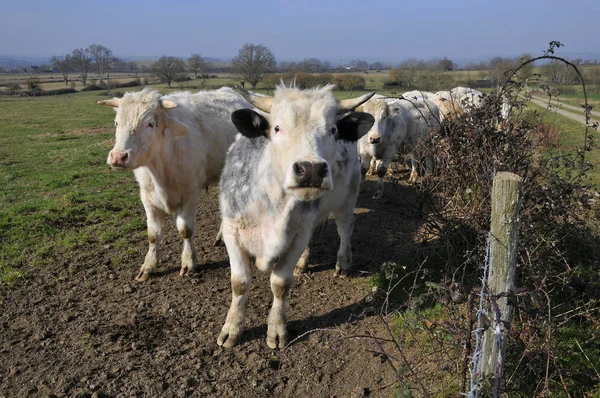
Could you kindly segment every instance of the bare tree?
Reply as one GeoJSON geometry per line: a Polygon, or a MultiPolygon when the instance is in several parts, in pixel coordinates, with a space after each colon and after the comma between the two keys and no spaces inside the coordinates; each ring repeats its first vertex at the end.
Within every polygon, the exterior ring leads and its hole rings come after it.
{"type": "Polygon", "coordinates": [[[92,57],[89,49],[80,48],[73,50],[72,55],[73,62],[75,66],[79,69],[82,82],[84,86],[86,85],[88,72],[92,64],[92,57]]]}
{"type": "Polygon", "coordinates": [[[202,73],[205,69],[206,68],[206,64],[200,54],[193,53],[188,59],[188,63],[190,68],[194,73],[195,78],[197,79],[198,77],[198,72],[202,73]]]}
{"type": "Polygon", "coordinates": [[[261,44],[255,45],[247,42],[239,51],[238,55],[233,58],[233,70],[245,81],[251,84],[253,89],[256,88],[257,83],[263,78],[265,74],[274,68],[276,64],[275,57],[269,48],[261,44]]]}
{"type": "Polygon", "coordinates": [[[377,71],[381,71],[383,68],[383,64],[380,62],[378,61],[371,64],[370,68],[375,70],[377,71]]]}
{"type": "Polygon", "coordinates": [[[101,45],[93,44],[88,47],[88,49],[94,62],[100,83],[103,83],[103,78],[106,71],[107,63],[111,56],[112,58],[112,50],[109,49],[101,45]]]}
{"type": "Polygon", "coordinates": [[[163,81],[167,83],[169,88],[171,88],[171,83],[178,77],[182,75],[185,71],[185,62],[177,57],[171,56],[161,56],[159,60],[155,62],[152,66],[152,72],[163,81]]]}
{"type": "Polygon", "coordinates": [[[110,74],[111,70],[117,67],[118,65],[124,63],[121,59],[113,55],[112,50],[105,49],[103,62],[104,66],[104,71],[106,71],[107,77],[107,95],[110,95],[110,74]]]}
{"type": "Polygon", "coordinates": [[[68,85],[68,78],[69,72],[73,65],[73,59],[70,53],[58,56],[53,56],[51,59],[52,64],[61,71],[64,80],[66,85],[68,85]]]}

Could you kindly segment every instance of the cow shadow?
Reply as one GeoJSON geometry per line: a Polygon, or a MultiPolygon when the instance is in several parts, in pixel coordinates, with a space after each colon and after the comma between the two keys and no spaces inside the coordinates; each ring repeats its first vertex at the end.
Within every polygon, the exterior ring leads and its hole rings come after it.
{"type": "MultiPolygon", "coordinates": [[[[287,325],[289,339],[288,342],[293,342],[292,346],[299,342],[304,341],[310,338],[310,333],[306,332],[316,329],[333,328],[356,321],[375,314],[374,308],[366,303],[366,298],[343,307],[337,308],[325,314],[289,321],[287,325]]],[[[267,333],[267,324],[263,323],[259,325],[244,329],[243,331],[241,344],[253,341],[266,339],[267,333]]]]}
{"type": "MultiPolygon", "coordinates": [[[[354,224],[352,239],[353,265],[353,276],[358,277],[369,275],[379,270],[381,264],[389,261],[398,262],[405,262],[418,230],[422,223],[419,213],[420,200],[417,188],[408,184],[385,181],[383,198],[379,199],[372,198],[376,188],[376,179],[370,179],[365,182],[362,190],[359,195],[355,209],[354,224]]],[[[310,255],[308,259],[310,273],[330,272],[334,269],[340,241],[334,219],[329,217],[325,230],[317,229],[314,234],[309,245],[310,249],[310,255]]]]}

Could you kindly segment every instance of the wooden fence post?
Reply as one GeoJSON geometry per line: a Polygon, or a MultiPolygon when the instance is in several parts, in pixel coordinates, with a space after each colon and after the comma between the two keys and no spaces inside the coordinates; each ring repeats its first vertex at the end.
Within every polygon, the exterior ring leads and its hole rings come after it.
{"type": "Polygon", "coordinates": [[[506,325],[510,324],[512,312],[512,308],[506,297],[496,297],[501,293],[515,292],[514,280],[517,257],[518,231],[518,225],[521,201],[522,178],[515,174],[507,172],[499,172],[493,182],[491,218],[491,232],[489,266],[489,274],[487,282],[487,291],[490,302],[488,309],[490,327],[484,332],[483,347],[481,361],[483,378],[492,381],[492,385],[498,393],[502,376],[502,368],[507,345],[507,334],[506,325]],[[502,346],[499,351],[498,343],[497,330],[501,331],[502,341],[502,346]]]}

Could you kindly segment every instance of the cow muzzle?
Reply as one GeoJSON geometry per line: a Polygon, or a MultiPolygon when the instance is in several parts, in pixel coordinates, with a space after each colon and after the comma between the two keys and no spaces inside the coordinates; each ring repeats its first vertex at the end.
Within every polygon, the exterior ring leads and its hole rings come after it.
{"type": "Polygon", "coordinates": [[[302,161],[294,163],[293,168],[298,188],[322,188],[324,179],[328,174],[328,167],[327,163],[323,162],[314,163],[305,161],[302,161]]]}
{"type": "Polygon", "coordinates": [[[379,136],[369,136],[369,142],[372,144],[376,144],[380,143],[381,139],[381,136],[377,135],[379,136]]]}
{"type": "Polygon", "coordinates": [[[128,152],[125,152],[113,150],[109,153],[108,161],[107,162],[111,167],[118,168],[126,168],[128,164],[128,162],[130,158],[128,152]]]}

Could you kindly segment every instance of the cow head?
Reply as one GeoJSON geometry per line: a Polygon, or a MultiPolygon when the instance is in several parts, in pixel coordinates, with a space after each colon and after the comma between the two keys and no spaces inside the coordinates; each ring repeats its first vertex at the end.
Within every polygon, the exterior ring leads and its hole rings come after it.
{"type": "Polygon", "coordinates": [[[376,98],[372,98],[357,109],[359,111],[368,113],[374,117],[374,124],[368,132],[366,136],[367,142],[374,145],[384,142],[388,139],[387,135],[390,131],[389,124],[392,123],[391,120],[397,113],[388,105],[384,99],[376,98]]]}
{"type": "Polygon", "coordinates": [[[266,137],[271,143],[271,159],[274,175],[285,191],[300,200],[307,201],[317,199],[333,188],[333,182],[330,165],[334,161],[338,147],[337,140],[342,140],[354,142],[366,134],[373,124],[373,117],[367,113],[353,112],[340,119],[338,116],[349,112],[369,99],[374,93],[367,94],[354,99],[336,101],[331,91],[333,86],[329,85],[322,88],[307,90],[300,90],[294,87],[281,86],[276,89],[274,97],[260,96],[241,90],[241,94],[263,113],[247,109],[232,112],[232,121],[240,132],[248,138],[266,137]]]}
{"type": "Polygon", "coordinates": [[[169,110],[177,107],[177,103],[161,98],[161,94],[157,91],[147,88],[140,92],[126,93],[121,99],[115,98],[108,100],[99,101],[98,104],[115,108],[116,114],[115,122],[116,130],[115,145],[108,155],[107,162],[111,167],[119,169],[133,169],[144,165],[147,161],[151,154],[151,147],[168,133],[174,137],[181,137],[187,133],[187,127],[169,115],[169,110]]]}

